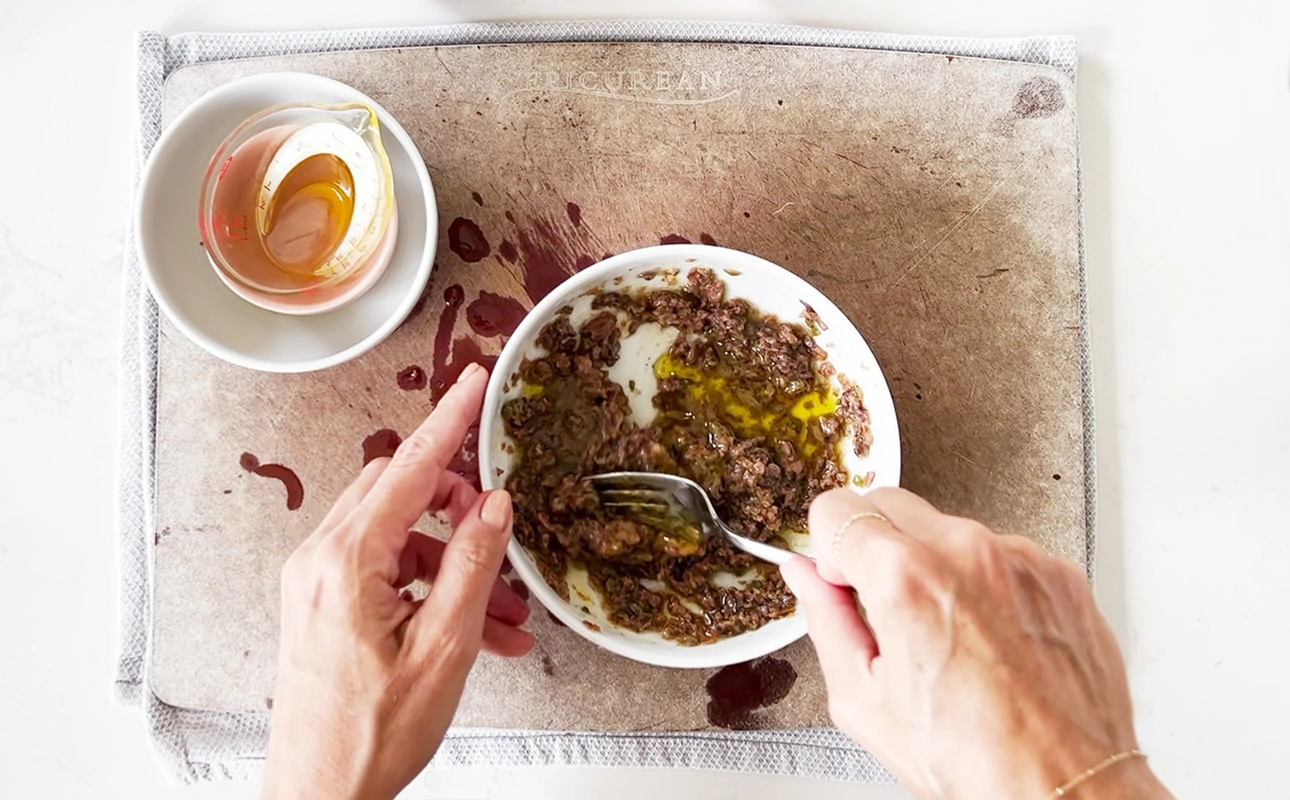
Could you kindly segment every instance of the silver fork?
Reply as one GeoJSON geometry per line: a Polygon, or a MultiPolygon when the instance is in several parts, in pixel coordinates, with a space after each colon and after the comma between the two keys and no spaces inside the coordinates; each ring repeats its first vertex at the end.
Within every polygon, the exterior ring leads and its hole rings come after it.
{"type": "Polygon", "coordinates": [[[702,540],[715,535],[724,535],[734,546],[750,554],[779,565],[785,564],[797,554],[788,550],[752,540],[735,532],[721,521],[706,492],[695,482],[675,475],[644,472],[614,472],[593,475],[590,479],[600,498],[602,506],[614,513],[666,531],[676,531],[678,520],[683,528],[695,531],[702,540]]]}

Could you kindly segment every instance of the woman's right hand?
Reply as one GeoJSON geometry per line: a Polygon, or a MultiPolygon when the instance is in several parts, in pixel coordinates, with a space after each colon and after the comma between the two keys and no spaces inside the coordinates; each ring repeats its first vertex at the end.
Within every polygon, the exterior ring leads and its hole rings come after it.
{"type": "MultiPolygon", "coordinates": [[[[945,515],[911,492],[883,488],[864,495],[837,489],[815,500],[809,519],[818,563],[799,558],[783,568],[784,577],[804,608],[828,688],[831,715],[838,727],[869,749],[918,797],[1048,798],[1060,787],[1111,756],[1137,748],[1125,669],[1113,633],[1097,609],[1087,578],[1072,563],[1042,554],[1027,538],[997,535],[976,521],[945,515]]],[[[1134,755],[1113,763],[1071,788],[1066,797],[1170,797],[1141,757],[1134,755]]]]}

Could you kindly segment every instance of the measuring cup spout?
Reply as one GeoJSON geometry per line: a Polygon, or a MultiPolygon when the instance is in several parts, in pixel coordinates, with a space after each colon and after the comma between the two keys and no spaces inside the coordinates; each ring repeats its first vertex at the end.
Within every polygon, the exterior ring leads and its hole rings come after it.
{"type": "Polygon", "coordinates": [[[334,106],[333,112],[335,120],[349,128],[362,137],[369,132],[379,133],[379,122],[373,110],[363,105],[334,106]]]}

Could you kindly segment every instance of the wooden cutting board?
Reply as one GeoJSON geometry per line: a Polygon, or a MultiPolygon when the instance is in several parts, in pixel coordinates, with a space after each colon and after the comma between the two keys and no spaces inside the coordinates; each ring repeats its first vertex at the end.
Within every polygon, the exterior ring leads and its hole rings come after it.
{"type": "MultiPolygon", "coordinates": [[[[384,428],[406,435],[428,412],[441,387],[468,361],[498,352],[516,316],[565,276],[606,254],[680,238],[740,248],[784,265],[827,293],[860,327],[888,376],[901,424],[905,485],[952,513],[974,516],[1086,565],[1083,369],[1076,117],[1072,82],[1052,67],[944,56],[792,46],[694,44],[522,44],[331,53],[207,64],[176,71],[165,89],[168,120],[203,93],[233,78],[276,69],[314,72],[349,83],[381,102],[408,130],[428,164],[440,204],[439,256],[422,305],[387,342],[349,364],[309,375],[269,375],[236,368],[206,355],[163,321],[159,357],[153,622],[150,676],[160,699],[185,708],[264,710],[274,687],[280,565],[364,462],[364,442],[384,428]],[[289,511],[283,483],[244,470],[242,453],[291,468],[301,481],[302,503],[289,511]]],[[[595,730],[699,730],[733,717],[752,727],[791,728],[827,725],[823,683],[808,644],[803,641],[768,660],[728,672],[663,670],[612,657],[534,610],[535,653],[512,663],[484,657],[472,675],[457,721],[463,726],[595,730]]]]}

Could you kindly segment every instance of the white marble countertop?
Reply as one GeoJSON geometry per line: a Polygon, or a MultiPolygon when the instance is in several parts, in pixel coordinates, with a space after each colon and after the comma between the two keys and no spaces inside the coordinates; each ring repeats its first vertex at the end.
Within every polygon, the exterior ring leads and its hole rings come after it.
{"type": "MultiPolygon", "coordinates": [[[[1283,613],[1290,605],[1290,102],[1290,4],[1273,0],[1234,0],[1205,11],[1164,0],[1069,0],[1041,3],[876,0],[862,4],[809,0],[634,0],[608,5],[594,0],[393,0],[379,4],[246,0],[56,0],[8,5],[0,22],[0,71],[5,88],[4,166],[0,176],[0,618],[0,795],[11,797],[250,797],[256,787],[223,784],[184,789],[169,785],[153,762],[140,716],[111,702],[116,616],[115,480],[116,368],[123,233],[129,212],[134,117],[134,30],[260,30],[421,24],[472,20],[589,18],[624,16],[790,22],[915,33],[987,36],[1074,32],[1081,40],[1079,92],[1099,425],[1099,597],[1119,636],[1128,661],[1142,745],[1163,778],[1183,796],[1286,797],[1284,728],[1290,712],[1285,665],[1290,649],[1283,613]]],[[[713,773],[552,770],[455,770],[412,788],[413,797],[803,797],[901,797],[897,789],[713,773]]]]}

